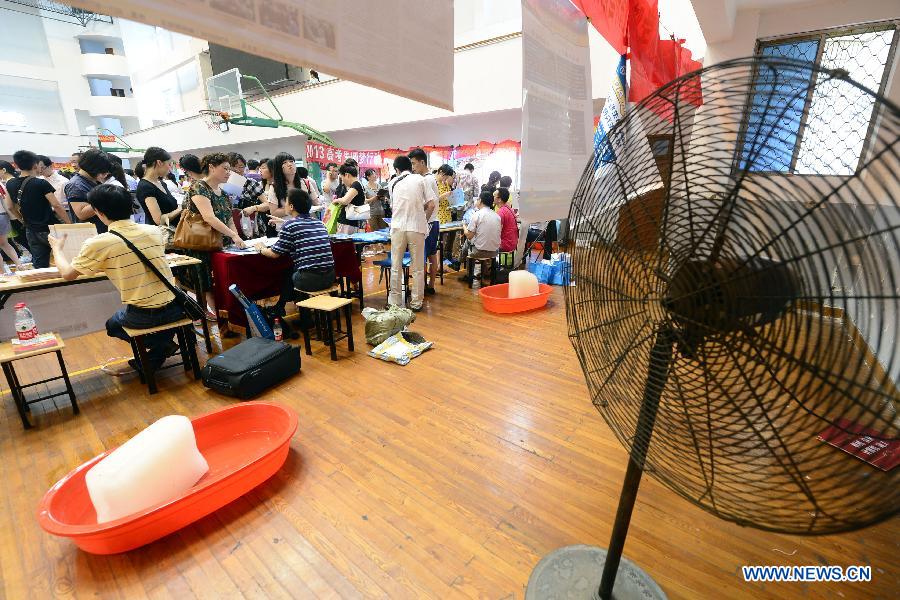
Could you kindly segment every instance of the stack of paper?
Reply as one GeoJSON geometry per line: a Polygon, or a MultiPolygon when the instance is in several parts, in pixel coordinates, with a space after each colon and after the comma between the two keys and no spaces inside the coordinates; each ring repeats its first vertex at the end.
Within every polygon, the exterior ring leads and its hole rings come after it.
{"type": "Polygon", "coordinates": [[[21,270],[17,270],[16,275],[19,280],[23,282],[31,282],[57,278],[59,278],[60,274],[58,268],[54,267],[48,267],[48,268],[21,270]]]}
{"type": "Polygon", "coordinates": [[[17,338],[11,338],[11,344],[14,352],[19,353],[29,352],[35,350],[43,348],[53,347],[58,345],[56,337],[53,333],[45,333],[37,336],[29,340],[20,340],[17,338]]]}

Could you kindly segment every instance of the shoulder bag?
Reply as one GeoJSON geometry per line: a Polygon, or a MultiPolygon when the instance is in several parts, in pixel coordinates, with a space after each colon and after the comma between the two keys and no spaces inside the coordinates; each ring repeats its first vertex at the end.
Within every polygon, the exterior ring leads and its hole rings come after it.
{"type": "Polygon", "coordinates": [[[201,305],[189,296],[181,289],[173,285],[141,251],[130,241],[121,234],[115,231],[108,231],[121,239],[128,247],[156,276],[175,296],[175,301],[193,321],[205,318],[205,310],[201,305]]]}
{"type": "MultiPolygon", "coordinates": [[[[195,208],[190,198],[186,198],[184,202],[188,203],[181,215],[172,240],[172,245],[179,248],[204,251],[212,251],[221,250],[223,246],[223,235],[212,228],[195,208]]],[[[209,186],[203,181],[203,185],[209,186]]]]}

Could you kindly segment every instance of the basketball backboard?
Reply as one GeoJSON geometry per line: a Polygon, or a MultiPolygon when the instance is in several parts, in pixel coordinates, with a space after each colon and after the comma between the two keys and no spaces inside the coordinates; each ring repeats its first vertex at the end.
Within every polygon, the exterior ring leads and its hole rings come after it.
{"type": "Polygon", "coordinates": [[[235,68],[207,78],[207,92],[209,109],[227,113],[232,118],[241,118],[246,116],[243,101],[243,93],[241,81],[241,73],[235,68]]]}

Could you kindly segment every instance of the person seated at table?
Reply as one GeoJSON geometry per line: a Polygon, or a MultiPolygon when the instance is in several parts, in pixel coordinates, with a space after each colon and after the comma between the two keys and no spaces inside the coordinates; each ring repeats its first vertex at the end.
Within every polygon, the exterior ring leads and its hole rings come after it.
{"type": "MultiPolygon", "coordinates": [[[[483,191],[479,196],[475,205],[476,210],[469,222],[463,224],[463,233],[467,241],[461,252],[461,265],[467,265],[467,258],[493,258],[497,256],[500,244],[501,234],[501,218],[493,210],[493,192],[483,191]]],[[[470,281],[475,273],[467,273],[459,278],[464,281],[470,281]]]]}
{"type": "Polygon", "coordinates": [[[515,251],[518,243],[518,226],[515,215],[509,205],[510,196],[510,192],[508,188],[501,187],[494,191],[495,205],[498,205],[497,213],[500,217],[501,221],[501,231],[499,251],[503,253],[515,251]]]}
{"type": "MultiPolygon", "coordinates": [[[[132,202],[130,193],[124,188],[102,183],[90,191],[86,198],[95,214],[109,230],[90,238],[84,242],[78,254],[70,263],[61,250],[67,236],[48,237],[56,264],[62,278],[69,282],[81,275],[104,273],[119,292],[125,308],[116,312],[106,323],[107,335],[126,341],[131,341],[123,327],[149,328],[184,319],[185,313],[170,290],[134,253],[116,233],[125,237],[174,285],[171,270],[164,256],[165,250],[163,239],[158,227],[135,223],[131,220],[132,202]]],[[[177,348],[173,341],[174,332],[167,331],[146,336],[150,367],[156,371],[177,348]]],[[[128,360],[130,366],[137,370],[136,360],[128,360]]]]}
{"type": "Polygon", "coordinates": [[[288,192],[286,206],[290,216],[282,225],[277,241],[270,247],[266,247],[264,243],[257,244],[256,249],[262,256],[275,259],[288,254],[292,258],[293,272],[286,272],[282,287],[282,293],[274,308],[274,315],[284,316],[285,303],[294,299],[294,289],[312,292],[330,288],[336,280],[334,259],[332,253],[330,239],[324,224],[318,219],[310,215],[312,201],[308,193],[302,189],[293,188],[288,192]]]}

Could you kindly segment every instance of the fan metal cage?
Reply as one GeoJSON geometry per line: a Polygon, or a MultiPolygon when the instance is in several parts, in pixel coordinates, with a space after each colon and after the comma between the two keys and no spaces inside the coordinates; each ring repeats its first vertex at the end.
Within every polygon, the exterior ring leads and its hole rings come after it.
{"type": "Polygon", "coordinates": [[[567,325],[594,404],[626,448],[649,443],[644,470],[689,501],[726,520],[763,529],[798,534],[823,534],[856,529],[886,519],[900,509],[900,467],[884,472],[819,440],[816,435],[832,426],[854,431],[866,429],[875,448],[898,438],[900,423],[896,411],[900,365],[896,336],[900,314],[900,159],[898,155],[900,111],[884,98],[849,79],[848,74],[778,57],[757,57],[724,62],[677,79],[629,111],[608,136],[615,159],[598,167],[587,165],[570,207],[573,286],[566,288],[567,325]],[[849,176],[813,176],[766,171],[766,157],[798,142],[798,128],[813,128],[831,139],[840,139],[848,105],[869,129],[849,176]],[[654,427],[638,427],[638,417],[648,389],[660,393],[654,427]],[[835,100],[831,110],[796,111],[822,85],[835,100]],[[659,355],[661,335],[672,341],[662,369],[659,355]]]}

